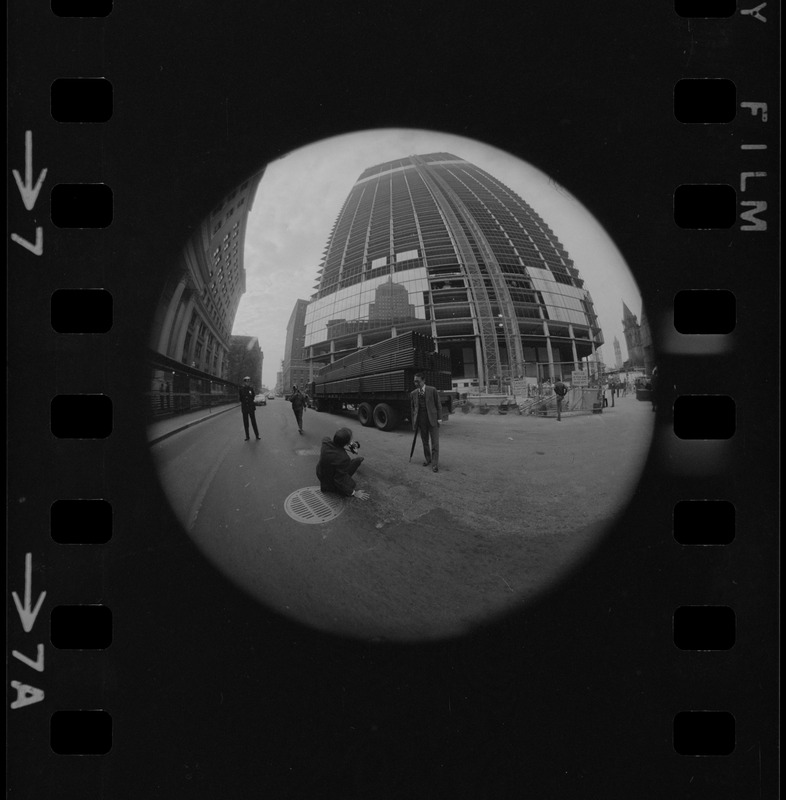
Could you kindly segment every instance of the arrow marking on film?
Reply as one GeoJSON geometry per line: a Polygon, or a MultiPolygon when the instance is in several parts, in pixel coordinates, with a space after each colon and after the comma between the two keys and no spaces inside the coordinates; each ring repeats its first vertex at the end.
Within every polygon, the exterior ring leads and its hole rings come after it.
{"type": "Polygon", "coordinates": [[[37,646],[37,659],[34,661],[17,650],[12,650],[12,655],[16,658],[37,671],[42,672],[44,671],[44,645],[40,642],[37,646]]]}
{"type": "Polygon", "coordinates": [[[25,132],[25,179],[23,184],[20,173],[16,170],[12,170],[24,204],[27,210],[32,210],[35,204],[43,182],[47,173],[47,168],[43,169],[34,187],[33,184],[33,150],[32,131],[29,130],[25,132]]]}
{"type": "Polygon", "coordinates": [[[33,244],[22,237],[15,233],[11,233],[11,239],[25,248],[35,255],[40,256],[43,252],[43,230],[41,226],[37,226],[36,229],[36,242],[33,244]]]}
{"type": "Polygon", "coordinates": [[[25,563],[25,576],[24,605],[20,602],[19,595],[15,592],[11,592],[25,632],[30,632],[32,629],[44,599],[46,595],[45,591],[41,593],[34,608],[31,611],[32,593],[32,553],[27,553],[25,563]]]}

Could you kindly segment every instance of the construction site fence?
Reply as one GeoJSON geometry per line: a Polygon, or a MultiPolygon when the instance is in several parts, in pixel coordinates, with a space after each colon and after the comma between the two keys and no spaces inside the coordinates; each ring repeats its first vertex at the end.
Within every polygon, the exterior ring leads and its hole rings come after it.
{"type": "Polygon", "coordinates": [[[478,393],[496,395],[511,395],[517,398],[543,398],[553,394],[553,384],[560,380],[570,388],[600,391],[613,388],[621,392],[633,391],[643,379],[639,368],[624,369],[610,368],[601,361],[591,359],[578,362],[533,362],[525,364],[523,373],[516,376],[506,375],[490,377],[483,386],[479,386],[477,379],[468,391],[459,389],[460,395],[478,393]]]}
{"type": "MultiPolygon", "coordinates": [[[[602,398],[597,388],[570,388],[563,398],[561,412],[572,414],[592,414],[602,406],[602,398]]],[[[529,402],[523,403],[521,413],[542,416],[556,416],[557,410],[557,394],[545,394],[539,398],[533,398],[529,402]]]]}
{"type": "MultiPolygon", "coordinates": [[[[514,413],[521,415],[556,416],[557,410],[557,395],[550,390],[543,393],[530,396],[518,396],[501,394],[493,395],[460,395],[454,410],[466,413],[478,413],[482,414],[495,413],[503,414],[514,413]]],[[[602,397],[597,388],[570,388],[564,397],[561,412],[574,415],[595,413],[602,405],[602,397]]]]}

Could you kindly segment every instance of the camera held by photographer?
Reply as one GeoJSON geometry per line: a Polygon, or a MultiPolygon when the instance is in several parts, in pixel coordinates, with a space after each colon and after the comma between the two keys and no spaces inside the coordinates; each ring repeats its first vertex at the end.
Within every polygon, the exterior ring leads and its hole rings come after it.
{"type": "Polygon", "coordinates": [[[363,500],[368,499],[369,495],[365,490],[356,489],[356,483],[353,476],[363,461],[364,457],[355,455],[360,446],[359,442],[352,440],[352,431],[347,428],[342,428],[336,431],[332,438],[326,437],[322,439],[320,456],[316,469],[316,473],[320,483],[321,491],[336,493],[346,496],[352,496],[363,500]]]}

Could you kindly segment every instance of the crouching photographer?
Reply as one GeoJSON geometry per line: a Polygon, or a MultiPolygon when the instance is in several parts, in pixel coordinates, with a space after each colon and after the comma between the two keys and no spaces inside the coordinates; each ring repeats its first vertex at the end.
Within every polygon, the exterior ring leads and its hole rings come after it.
{"type": "Polygon", "coordinates": [[[363,490],[356,489],[356,482],[352,477],[364,460],[362,456],[351,457],[348,450],[355,454],[360,446],[358,442],[352,440],[352,431],[347,428],[342,428],[336,431],[332,438],[326,437],[322,439],[321,451],[316,470],[322,492],[332,492],[365,500],[369,498],[369,493],[363,490]]]}

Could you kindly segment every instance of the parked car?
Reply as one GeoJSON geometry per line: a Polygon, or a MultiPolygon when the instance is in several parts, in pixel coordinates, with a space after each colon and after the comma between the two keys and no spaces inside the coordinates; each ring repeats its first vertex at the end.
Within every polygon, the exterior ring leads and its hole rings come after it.
{"type": "Polygon", "coordinates": [[[255,396],[254,401],[255,406],[264,406],[267,402],[266,398],[264,394],[260,393],[255,396]]]}

